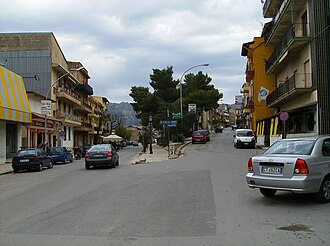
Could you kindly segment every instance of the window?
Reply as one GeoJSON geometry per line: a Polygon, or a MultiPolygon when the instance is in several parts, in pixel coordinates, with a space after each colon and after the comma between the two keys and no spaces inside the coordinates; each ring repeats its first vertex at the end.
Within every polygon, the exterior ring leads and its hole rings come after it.
{"type": "Polygon", "coordinates": [[[322,145],[322,152],[323,156],[330,156],[330,139],[326,139],[326,141],[325,139],[322,145]]]}

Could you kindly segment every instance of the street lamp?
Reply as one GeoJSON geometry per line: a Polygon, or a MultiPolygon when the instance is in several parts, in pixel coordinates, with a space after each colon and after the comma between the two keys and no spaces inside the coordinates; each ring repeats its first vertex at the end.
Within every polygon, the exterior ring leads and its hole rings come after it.
{"type": "MultiPolygon", "coordinates": [[[[55,84],[64,77],[68,75],[69,73],[70,75],[70,71],[79,71],[85,68],[83,66],[75,69],[72,69],[68,72],[59,77],[56,81],[52,83],[50,87],[49,87],[47,92],[46,94],[45,101],[49,101],[48,100],[48,96],[50,92],[50,91],[55,84]]],[[[45,134],[44,143],[46,144],[47,128],[47,110],[45,110],[45,134]]],[[[46,102],[47,104],[47,108],[49,107],[48,103],[46,102]]],[[[51,101],[50,103],[50,110],[51,108],[51,101]]]]}
{"type": "Polygon", "coordinates": [[[201,65],[196,65],[189,68],[183,73],[180,79],[180,105],[181,119],[181,123],[183,126],[183,104],[182,89],[182,80],[185,74],[190,70],[197,67],[205,66],[209,66],[209,64],[199,64],[201,65]]]}

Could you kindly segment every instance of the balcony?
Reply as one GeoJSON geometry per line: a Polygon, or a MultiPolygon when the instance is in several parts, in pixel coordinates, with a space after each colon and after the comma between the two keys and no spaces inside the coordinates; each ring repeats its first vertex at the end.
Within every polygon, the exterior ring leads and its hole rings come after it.
{"type": "Polygon", "coordinates": [[[58,87],[57,89],[56,96],[57,98],[70,104],[81,105],[80,98],[79,94],[75,93],[73,90],[67,89],[69,88],[58,87]]]}
{"type": "Polygon", "coordinates": [[[92,106],[89,103],[85,102],[81,102],[81,105],[79,106],[74,106],[74,109],[79,111],[82,112],[92,114],[93,112],[92,106]]]}
{"type": "Polygon", "coordinates": [[[309,32],[309,28],[308,24],[297,24],[291,26],[284,36],[279,44],[276,49],[266,63],[266,70],[268,74],[273,73],[279,69],[286,64],[283,60],[290,60],[287,58],[295,57],[297,53],[301,52],[302,47],[309,43],[310,39],[309,32]]]}
{"type": "Polygon", "coordinates": [[[93,88],[89,85],[86,83],[87,84],[80,83],[78,84],[77,84],[75,88],[76,90],[80,90],[82,92],[87,95],[93,95],[93,88]]]}
{"type": "Polygon", "coordinates": [[[278,6],[280,5],[281,0],[266,0],[263,7],[263,16],[266,18],[273,18],[275,16],[277,7],[278,6]]]}
{"type": "MultiPolygon", "coordinates": [[[[268,8],[276,12],[272,21],[272,26],[269,32],[264,36],[268,37],[266,40],[266,45],[269,46],[277,46],[277,45],[285,34],[289,26],[292,25],[292,20],[298,20],[298,15],[306,5],[306,0],[301,0],[297,1],[291,0],[283,0],[281,5],[272,5],[268,8]]],[[[275,2],[275,0],[269,2],[275,2]]],[[[264,6],[268,3],[266,2],[264,6]]]]}
{"type": "Polygon", "coordinates": [[[315,86],[314,82],[312,80],[312,75],[311,73],[307,73],[305,74],[296,74],[294,75],[278,86],[278,88],[268,95],[266,100],[267,102],[267,106],[270,107],[278,107],[283,104],[288,102],[289,101],[305,94],[313,91],[315,86]]]}
{"type": "Polygon", "coordinates": [[[75,128],[75,131],[89,132],[93,132],[94,131],[93,128],[92,124],[88,122],[82,122],[80,127],[75,128]]]}
{"type": "Polygon", "coordinates": [[[59,118],[62,123],[68,124],[80,127],[81,125],[81,118],[77,116],[66,113],[65,113],[58,111],[57,110],[56,117],[59,118]]]}
{"type": "Polygon", "coordinates": [[[250,82],[254,78],[255,74],[254,70],[248,70],[250,71],[246,71],[246,82],[250,82]]]}

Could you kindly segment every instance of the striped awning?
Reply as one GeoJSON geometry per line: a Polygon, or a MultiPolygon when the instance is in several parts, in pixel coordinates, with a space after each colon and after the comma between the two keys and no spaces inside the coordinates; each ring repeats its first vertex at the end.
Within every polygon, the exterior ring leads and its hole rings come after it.
{"type": "Polygon", "coordinates": [[[30,107],[26,93],[24,83],[22,77],[1,66],[0,67],[0,120],[5,120],[18,122],[25,123],[31,123],[32,117],[30,107]]]}

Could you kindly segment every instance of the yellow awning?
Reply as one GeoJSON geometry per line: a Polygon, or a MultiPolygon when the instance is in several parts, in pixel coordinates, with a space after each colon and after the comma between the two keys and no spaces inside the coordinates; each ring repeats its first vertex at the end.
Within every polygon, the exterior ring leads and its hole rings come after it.
{"type": "Polygon", "coordinates": [[[31,123],[32,116],[24,84],[22,77],[1,66],[0,67],[0,120],[4,120],[20,122],[25,123],[31,123]]]}

